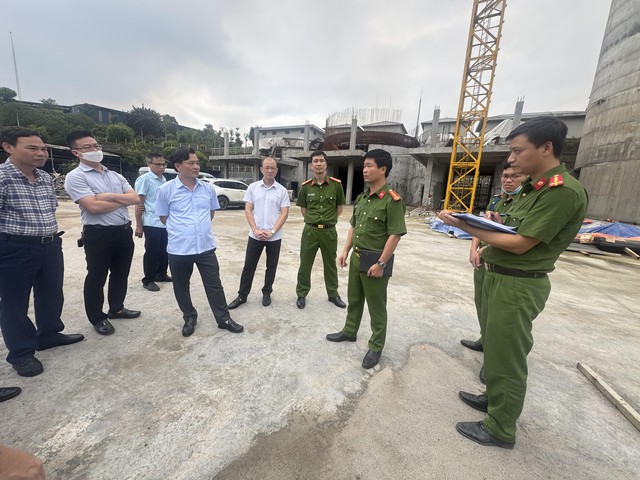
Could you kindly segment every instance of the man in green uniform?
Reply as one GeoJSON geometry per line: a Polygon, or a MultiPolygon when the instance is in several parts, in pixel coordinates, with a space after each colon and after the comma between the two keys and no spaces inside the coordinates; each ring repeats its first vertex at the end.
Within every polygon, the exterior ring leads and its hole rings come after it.
{"type": "MultiPolygon", "coordinates": [[[[461,339],[460,343],[469,349],[482,352],[486,321],[482,316],[482,287],[484,279],[484,261],[481,255],[487,244],[481,242],[477,237],[473,237],[470,251],[469,260],[474,269],[474,298],[480,330],[480,337],[477,341],[461,339]]],[[[519,173],[515,173],[509,162],[504,163],[501,178],[501,194],[494,196],[490,202],[486,209],[487,212],[491,211],[501,214],[505,214],[513,204],[522,188],[521,185],[524,179],[524,175],[519,173]]],[[[480,371],[479,377],[482,383],[485,383],[484,366],[480,371]]]]}
{"type": "Polygon", "coordinates": [[[326,154],[322,151],[315,151],[310,156],[311,166],[314,176],[302,184],[298,197],[297,204],[301,209],[305,224],[301,238],[300,259],[296,288],[298,308],[304,308],[306,303],[305,298],[310,290],[311,284],[311,272],[317,251],[320,248],[324,269],[324,280],[329,301],[341,308],[345,308],[346,304],[341,299],[338,292],[338,278],[336,260],[338,237],[335,227],[339,217],[342,212],[345,199],[341,181],[335,177],[326,177],[327,165],[326,154]]]}
{"type": "Polygon", "coordinates": [[[405,214],[405,204],[397,193],[385,182],[392,168],[392,157],[386,150],[376,149],[368,152],[364,155],[363,176],[368,188],[356,198],[353,214],[350,221],[351,225],[344,248],[338,260],[343,269],[347,264],[347,258],[352,247],[354,252],[350,259],[348,287],[348,307],[346,321],[342,331],[326,335],[327,340],[334,342],[355,341],[362,317],[365,299],[370,313],[372,334],[368,343],[368,351],[362,362],[363,368],[368,369],[378,364],[381,352],[385,344],[387,321],[386,305],[389,276],[383,275],[401,237],[406,233],[405,214]],[[361,268],[361,257],[366,252],[373,252],[377,259],[368,269],[361,268]]]}
{"type": "MultiPolygon", "coordinates": [[[[536,117],[515,128],[508,137],[511,153],[508,160],[515,172],[528,175],[519,197],[504,218],[503,224],[517,227],[516,235],[478,229],[451,215],[451,211],[443,211],[438,215],[446,224],[458,227],[490,245],[483,253],[485,276],[483,285],[482,314],[486,319],[484,343],[487,394],[475,395],[460,391],[460,398],[475,409],[488,413],[482,422],[459,422],[455,428],[464,436],[482,445],[514,448],[516,436],[516,422],[522,410],[526,391],[527,369],[527,356],[533,345],[532,322],[543,309],[550,292],[550,284],[547,273],[552,271],[556,260],[577,234],[587,210],[587,195],[581,184],[569,174],[559,159],[567,133],[566,124],[552,117],[536,117]]],[[[489,211],[492,220],[500,221],[499,215],[489,211]]]]}

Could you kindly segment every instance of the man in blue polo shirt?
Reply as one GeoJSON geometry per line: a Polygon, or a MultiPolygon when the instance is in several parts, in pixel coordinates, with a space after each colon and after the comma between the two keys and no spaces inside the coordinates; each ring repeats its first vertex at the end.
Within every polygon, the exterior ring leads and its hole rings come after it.
{"type": "Polygon", "coordinates": [[[163,174],[166,167],[166,162],[163,156],[157,153],[148,153],[147,158],[148,172],[137,179],[135,183],[135,189],[140,198],[141,204],[135,208],[136,225],[135,236],[139,238],[145,237],[145,253],[143,257],[143,268],[144,276],[142,280],[143,288],[149,291],[156,292],[160,290],[156,282],[172,282],[171,277],[167,273],[168,264],[167,245],[167,234],[165,225],[161,222],[155,211],[157,196],[157,190],[167,181],[163,174]]]}
{"type": "Polygon", "coordinates": [[[197,312],[191,300],[190,281],[194,264],[198,267],[202,279],[209,304],[220,329],[226,329],[233,333],[243,332],[243,327],[232,320],[229,314],[223,287],[220,280],[218,259],[215,254],[216,244],[211,225],[215,210],[219,208],[217,197],[211,185],[198,179],[200,171],[200,163],[193,149],[179,148],[170,155],[170,162],[178,172],[178,176],[158,189],[156,213],[167,227],[169,263],[173,277],[174,293],[185,322],[181,334],[186,337],[193,335],[197,321],[197,312]]]}

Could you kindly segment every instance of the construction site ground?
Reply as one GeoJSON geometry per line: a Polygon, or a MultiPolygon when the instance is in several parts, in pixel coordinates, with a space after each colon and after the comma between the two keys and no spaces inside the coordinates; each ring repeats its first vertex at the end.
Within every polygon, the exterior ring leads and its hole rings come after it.
{"type": "MultiPolygon", "coordinates": [[[[247,303],[231,313],[246,331],[238,336],[216,327],[196,269],[190,285],[200,319],[193,337],[181,337],[182,318],[169,284],[160,284],[161,292],[148,292],[141,286],[143,241],[138,238],[125,307],[142,310],[139,320],[113,320],[115,335],[98,336],[85,317],[82,290],[86,270],[83,250],[75,245],[81,230],[78,207],[62,201],[58,211],[60,230],[64,230],[65,302],[63,317],[69,333],[84,333],[85,342],[36,353],[46,371],[35,378],[22,378],[6,363],[0,367],[0,386],[21,386],[23,394],[0,405],[0,443],[32,452],[44,461],[48,479],[279,479],[636,479],[640,471],[640,432],[575,367],[581,361],[594,370],[636,410],[640,409],[640,313],[639,294],[640,261],[564,252],[551,275],[552,293],[544,311],[534,322],[535,344],[529,358],[528,390],[514,451],[483,447],[464,438],[455,431],[456,421],[480,421],[484,416],[458,400],[458,390],[482,392],[478,377],[483,355],[460,346],[460,338],[476,339],[478,328],[472,297],[472,269],[468,261],[469,242],[431,231],[422,216],[407,217],[408,233],[399,244],[388,296],[389,330],[380,365],[368,371],[361,368],[370,332],[367,310],[356,343],[328,343],[324,334],[341,330],[346,313],[327,301],[319,254],[312,274],[312,287],[305,310],[297,309],[295,288],[303,221],[298,208],[293,206],[286,226],[271,307],[261,306],[263,258],[247,303]]],[[[248,227],[241,208],[218,212],[213,222],[227,302],[235,298],[243,263],[248,227]]],[[[338,226],[340,250],[346,236],[351,208],[347,206],[338,226]]],[[[341,296],[346,300],[347,269],[339,271],[341,296]]]]}

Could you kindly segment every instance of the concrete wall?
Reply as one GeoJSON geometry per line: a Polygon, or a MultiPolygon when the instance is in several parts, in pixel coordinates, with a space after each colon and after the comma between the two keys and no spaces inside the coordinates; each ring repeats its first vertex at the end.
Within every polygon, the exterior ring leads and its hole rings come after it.
{"type": "Polygon", "coordinates": [[[580,178],[590,196],[589,216],[602,219],[609,218],[625,222],[640,223],[640,4],[639,0],[613,0],[604,38],[585,121],[582,137],[576,161],[576,168],[580,168],[580,178]]]}
{"type": "Polygon", "coordinates": [[[421,201],[421,195],[424,188],[424,198],[426,202],[429,192],[428,173],[426,167],[409,155],[393,155],[393,166],[387,182],[392,186],[403,199],[407,205],[420,205],[421,201]]]}

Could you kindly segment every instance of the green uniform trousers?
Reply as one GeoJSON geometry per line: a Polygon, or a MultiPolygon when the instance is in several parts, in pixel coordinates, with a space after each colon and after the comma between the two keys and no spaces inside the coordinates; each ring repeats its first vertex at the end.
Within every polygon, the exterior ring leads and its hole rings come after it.
{"type": "Polygon", "coordinates": [[[516,435],[516,422],[523,409],[528,371],[527,364],[527,356],[533,345],[532,322],[543,309],[550,292],[550,282],[548,277],[538,278],[525,278],[503,275],[485,271],[484,278],[482,307],[486,320],[486,327],[484,339],[484,359],[488,404],[488,412],[483,422],[487,430],[494,436],[505,441],[514,442],[516,435]]]}
{"type": "Polygon", "coordinates": [[[338,276],[336,260],[336,255],[338,243],[338,236],[335,228],[325,229],[319,229],[305,224],[302,234],[300,252],[300,265],[298,270],[296,292],[298,297],[306,297],[310,290],[311,286],[311,272],[318,248],[320,249],[322,257],[324,269],[324,280],[328,297],[338,297],[338,276]]]}
{"type": "Polygon", "coordinates": [[[479,268],[474,270],[473,274],[474,292],[474,299],[480,330],[480,337],[478,341],[479,343],[483,344],[485,330],[486,328],[486,318],[483,317],[482,308],[482,304],[483,286],[485,269],[484,264],[481,264],[479,268]]]}
{"type": "Polygon", "coordinates": [[[364,273],[359,272],[360,256],[354,252],[351,256],[349,271],[348,290],[348,305],[346,321],[342,332],[349,337],[355,337],[359,329],[363,313],[365,300],[367,305],[371,321],[372,334],[368,344],[369,350],[376,352],[382,351],[385,344],[387,324],[387,289],[389,277],[375,278],[369,277],[364,273]]]}

